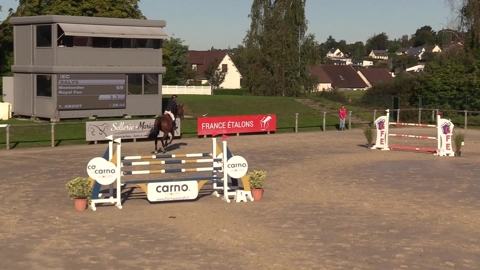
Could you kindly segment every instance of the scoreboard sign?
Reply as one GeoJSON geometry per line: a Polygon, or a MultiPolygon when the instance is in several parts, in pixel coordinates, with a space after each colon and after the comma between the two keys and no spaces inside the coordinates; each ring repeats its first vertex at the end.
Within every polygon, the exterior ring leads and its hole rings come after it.
{"type": "Polygon", "coordinates": [[[59,111],[72,110],[84,110],[107,109],[126,109],[126,74],[58,74],[57,95],[57,107],[59,111]]]}

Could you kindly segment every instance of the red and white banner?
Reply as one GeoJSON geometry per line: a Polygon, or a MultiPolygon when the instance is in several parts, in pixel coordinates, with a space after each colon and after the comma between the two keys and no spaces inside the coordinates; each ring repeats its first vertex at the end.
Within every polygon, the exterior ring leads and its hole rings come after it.
{"type": "Polygon", "coordinates": [[[267,114],[265,115],[255,115],[233,116],[207,117],[199,117],[197,123],[197,127],[198,135],[214,135],[225,134],[248,133],[276,131],[276,114],[267,114]]]}

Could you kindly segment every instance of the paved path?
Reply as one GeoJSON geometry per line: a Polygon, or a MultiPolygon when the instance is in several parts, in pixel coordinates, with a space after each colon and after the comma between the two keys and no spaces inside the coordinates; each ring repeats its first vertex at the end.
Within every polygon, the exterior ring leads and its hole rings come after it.
{"type": "MultiPolygon", "coordinates": [[[[205,196],[194,202],[151,204],[140,194],[125,202],[122,210],[109,206],[99,206],[97,211],[76,212],[65,190],[65,182],[77,176],[86,176],[85,167],[90,158],[103,155],[105,145],[78,146],[0,151],[1,190],[0,227],[0,268],[4,270],[109,269],[311,269],[480,269],[480,185],[478,179],[480,155],[480,132],[468,131],[462,158],[438,157],[424,153],[370,150],[361,146],[365,141],[361,130],[233,137],[229,138],[229,146],[234,153],[245,157],[253,169],[266,169],[268,173],[264,200],[254,202],[228,204],[213,196],[205,196]]],[[[172,153],[209,152],[211,139],[184,139],[181,146],[172,153]]],[[[151,150],[153,142],[125,143],[124,155],[148,154],[151,150]]],[[[426,141],[411,139],[410,144],[430,147],[426,141]]],[[[406,132],[422,134],[419,130],[402,128],[406,132]]],[[[407,139],[392,138],[400,142],[407,139]]]]}

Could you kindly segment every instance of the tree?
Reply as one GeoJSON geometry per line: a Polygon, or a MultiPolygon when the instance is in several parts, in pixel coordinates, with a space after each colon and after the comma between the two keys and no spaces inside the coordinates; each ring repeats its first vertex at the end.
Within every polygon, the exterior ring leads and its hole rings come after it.
{"type": "MultiPolygon", "coordinates": [[[[465,50],[475,54],[479,54],[480,48],[480,0],[445,0],[445,2],[449,4],[452,12],[458,15],[456,24],[454,27],[456,31],[461,34],[455,36],[464,44],[465,50]]],[[[455,35],[457,33],[451,32],[455,35]]]]}
{"type": "Polygon", "coordinates": [[[417,29],[412,39],[414,47],[418,47],[426,45],[433,45],[436,43],[437,39],[437,33],[433,30],[431,26],[427,25],[417,29]]]}
{"type": "Polygon", "coordinates": [[[165,85],[185,85],[188,79],[193,79],[192,76],[193,75],[192,70],[189,66],[187,60],[188,45],[183,45],[184,41],[179,38],[175,38],[173,36],[163,42],[163,66],[166,67],[166,71],[163,77],[162,83],[165,85]]]}
{"type": "Polygon", "coordinates": [[[312,90],[316,84],[313,77],[308,72],[307,68],[320,60],[317,43],[313,34],[306,35],[307,27],[307,21],[305,17],[305,6],[306,0],[278,0],[274,1],[268,0],[254,0],[250,12],[251,24],[244,41],[245,49],[245,57],[247,64],[245,78],[245,83],[252,93],[256,95],[266,95],[297,96],[312,90]]]}
{"type": "Polygon", "coordinates": [[[221,62],[217,59],[216,58],[213,62],[208,65],[204,72],[204,75],[212,88],[212,90],[217,88],[224,82],[226,73],[219,67],[220,63],[221,62]]]}
{"type": "Polygon", "coordinates": [[[15,11],[9,9],[9,15],[0,25],[0,74],[6,74],[10,73],[10,69],[13,62],[13,28],[9,21],[10,17],[44,15],[65,15],[82,16],[101,17],[124,18],[145,19],[138,6],[139,0],[91,0],[87,1],[65,0],[60,1],[42,0],[19,0],[19,5],[15,11]]]}
{"type": "Polygon", "coordinates": [[[382,32],[381,34],[375,34],[367,40],[366,44],[366,48],[367,52],[370,52],[372,50],[386,50],[388,49],[389,41],[388,35],[386,33],[382,32]]]}

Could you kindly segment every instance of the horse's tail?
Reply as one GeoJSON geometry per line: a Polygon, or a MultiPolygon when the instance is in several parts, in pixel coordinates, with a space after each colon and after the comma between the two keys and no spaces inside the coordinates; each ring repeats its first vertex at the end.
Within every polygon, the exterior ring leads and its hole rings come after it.
{"type": "Polygon", "coordinates": [[[161,121],[161,120],[154,122],[154,126],[151,130],[148,136],[148,139],[154,139],[158,137],[160,131],[161,121]]]}

